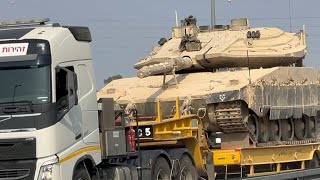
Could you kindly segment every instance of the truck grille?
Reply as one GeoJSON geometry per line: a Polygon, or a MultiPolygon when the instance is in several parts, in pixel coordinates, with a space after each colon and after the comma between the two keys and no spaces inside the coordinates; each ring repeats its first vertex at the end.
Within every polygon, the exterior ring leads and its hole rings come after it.
{"type": "Polygon", "coordinates": [[[0,170],[0,180],[18,180],[23,179],[29,176],[30,174],[30,169],[14,169],[10,170],[0,170]]]}
{"type": "Polygon", "coordinates": [[[36,139],[34,138],[18,138],[16,139],[1,139],[0,142],[0,160],[14,160],[31,159],[36,158],[36,139]]]}
{"type": "Polygon", "coordinates": [[[0,180],[33,180],[35,175],[36,165],[37,159],[30,159],[28,160],[19,160],[1,161],[0,159],[0,180]]]}

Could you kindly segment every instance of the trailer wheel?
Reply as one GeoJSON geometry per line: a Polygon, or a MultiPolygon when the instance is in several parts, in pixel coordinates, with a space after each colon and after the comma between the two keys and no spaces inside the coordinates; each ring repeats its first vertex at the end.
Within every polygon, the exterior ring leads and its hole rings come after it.
{"type": "Polygon", "coordinates": [[[312,160],[306,161],[305,164],[306,169],[312,169],[320,167],[319,165],[319,161],[318,157],[316,153],[314,153],[313,156],[312,160]]]}
{"type": "Polygon", "coordinates": [[[152,179],[155,180],[169,180],[170,178],[170,174],[171,172],[170,167],[168,163],[165,158],[161,157],[158,157],[156,161],[155,162],[153,172],[152,179]]]}
{"type": "Polygon", "coordinates": [[[73,173],[73,178],[71,179],[76,180],[91,180],[91,179],[88,173],[83,165],[79,165],[75,170],[74,175],[73,173]]]}
{"type": "Polygon", "coordinates": [[[179,180],[191,180],[198,179],[197,174],[197,173],[196,169],[191,160],[188,156],[185,155],[184,154],[180,160],[180,173],[179,171],[180,176],[179,180]]]}

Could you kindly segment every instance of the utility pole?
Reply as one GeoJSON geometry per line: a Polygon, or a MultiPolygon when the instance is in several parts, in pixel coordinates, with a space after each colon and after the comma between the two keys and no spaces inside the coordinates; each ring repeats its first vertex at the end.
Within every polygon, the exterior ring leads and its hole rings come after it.
{"type": "Polygon", "coordinates": [[[211,27],[213,30],[214,26],[215,24],[216,26],[216,22],[215,9],[215,0],[211,0],[211,27]]]}

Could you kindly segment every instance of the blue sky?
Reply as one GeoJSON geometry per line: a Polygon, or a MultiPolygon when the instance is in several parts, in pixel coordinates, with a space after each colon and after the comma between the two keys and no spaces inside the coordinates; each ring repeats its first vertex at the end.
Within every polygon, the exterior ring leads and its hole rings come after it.
{"type": "MultiPolygon", "coordinates": [[[[210,0],[110,0],[1,0],[0,5],[1,19],[8,19],[49,17],[52,21],[67,25],[78,25],[89,26],[92,32],[93,39],[92,46],[93,58],[98,88],[103,87],[103,79],[113,75],[120,74],[126,77],[135,76],[137,71],[131,67],[141,58],[147,55],[153,45],[157,44],[158,40],[162,37],[170,37],[171,27],[175,24],[174,17],[174,10],[177,9],[180,19],[191,14],[197,17],[199,25],[210,25],[210,0]]],[[[243,17],[249,17],[251,26],[275,26],[290,32],[290,13],[291,15],[291,31],[298,32],[305,23],[308,36],[308,45],[309,53],[305,61],[306,66],[311,66],[320,67],[319,59],[320,55],[319,47],[320,43],[320,14],[319,10],[320,4],[320,0],[291,0],[291,6],[289,9],[289,0],[232,0],[231,3],[226,0],[216,0],[216,12],[218,24],[229,24],[232,18],[243,17]]]]}

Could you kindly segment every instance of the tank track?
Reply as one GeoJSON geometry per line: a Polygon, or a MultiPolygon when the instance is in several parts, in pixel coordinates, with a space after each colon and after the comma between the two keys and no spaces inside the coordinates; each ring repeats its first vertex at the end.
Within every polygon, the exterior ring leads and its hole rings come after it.
{"type": "Polygon", "coordinates": [[[217,123],[223,133],[239,133],[243,132],[248,133],[253,142],[257,142],[257,138],[255,134],[250,131],[246,121],[242,118],[246,116],[246,114],[243,114],[242,107],[242,103],[239,101],[235,101],[233,102],[223,103],[219,103],[216,107],[215,112],[216,110],[216,117],[217,123]]]}
{"type": "Polygon", "coordinates": [[[241,112],[241,106],[240,102],[235,102],[231,103],[220,103],[216,108],[216,119],[219,126],[221,130],[225,133],[229,133],[246,132],[248,131],[243,120],[241,112]]]}
{"type": "Polygon", "coordinates": [[[243,112],[243,109],[248,107],[243,106],[241,101],[234,101],[232,102],[220,103],[216,105],[215,112],[216,120],[218,125],[223,133],[248,133],[251,140],[258,147],[278,146],[285,145],[295,145],[311,143],[319,143],[320,139],[318,138],[314,138],[302,140],[282,141],[271,141],[264,143],[259,143],[255,134],[249,130],[249,127],[247,121],[249,120],[245,117],[251,116],[247,112],[243,112]]]}

